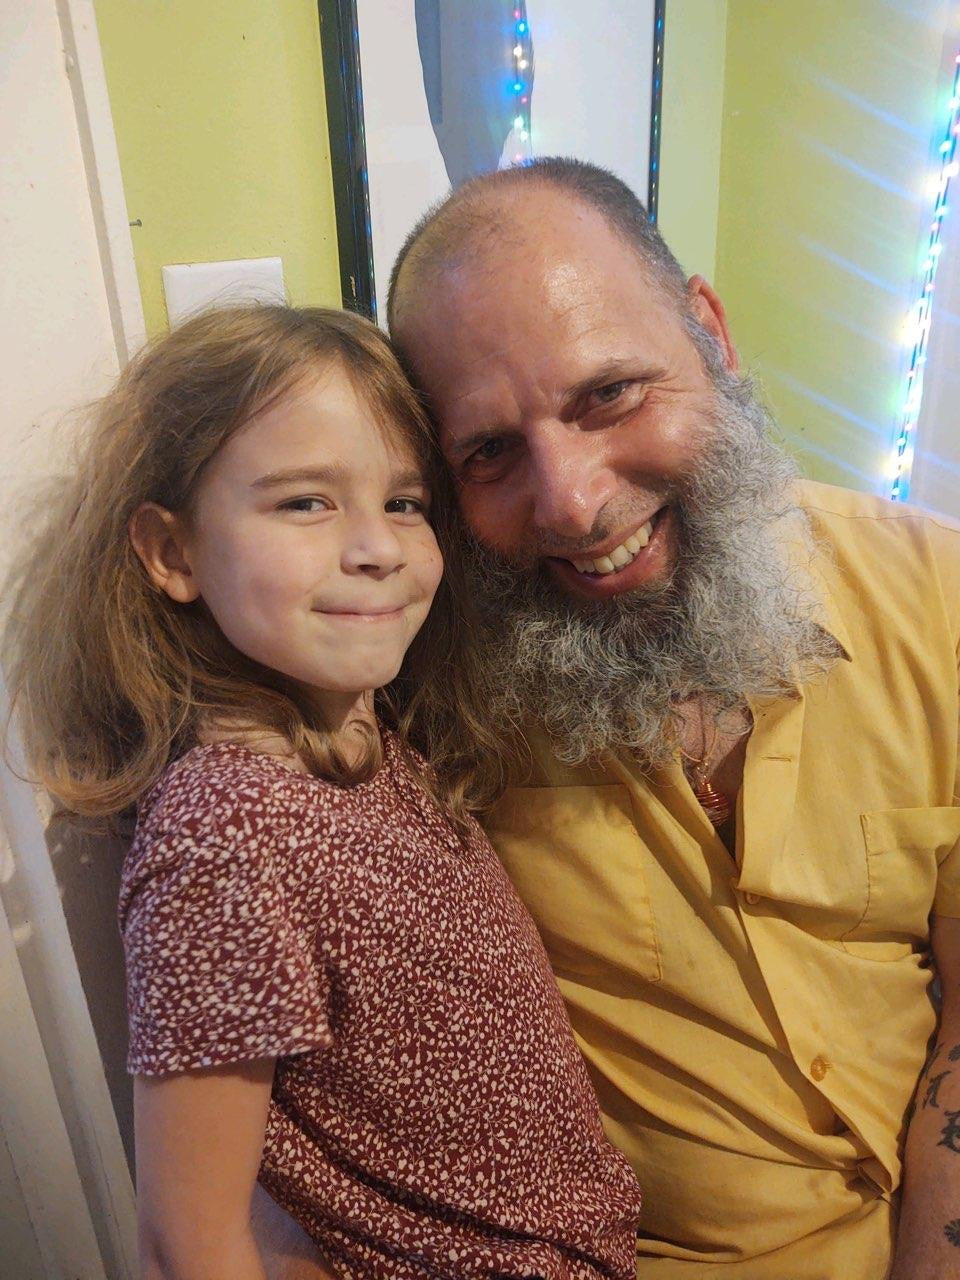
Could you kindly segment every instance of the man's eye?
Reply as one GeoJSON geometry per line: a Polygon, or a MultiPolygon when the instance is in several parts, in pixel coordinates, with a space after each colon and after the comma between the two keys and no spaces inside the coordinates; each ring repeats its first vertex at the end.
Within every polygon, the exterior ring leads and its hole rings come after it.
{"type": "Polygon", "coordinates": [[[592,389],[594,390],[589,394],[602,404],[608,404],[618,400],[629,385],[627,380],[623,380],[592,389]]]}
{"type": "Polygon", "coordinates": [[[502,440],[495,438],[491,438],[478,447],[471,456],[470,461],[490,461],[499,457],[503,451],[504,445],[502,440]]]}
{"type": "Polygon", "coordinates": [[[325,499],[317,497],[299,497],[280,504],[280,510],[293,511],[301,513],[315,513],[329,508],[329,504],[325,499]]]}
{"type": "Polygon", "coordinates": [[[419,499],[407,497],[399,497],[389,500],[385,505],[385,512],[392,514],[424,514],[427,505],[419,499]]]}

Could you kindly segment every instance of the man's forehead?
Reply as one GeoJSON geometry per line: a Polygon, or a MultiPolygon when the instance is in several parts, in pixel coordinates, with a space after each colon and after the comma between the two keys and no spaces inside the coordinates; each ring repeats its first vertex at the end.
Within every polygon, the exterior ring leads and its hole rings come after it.
{"type": "Polygon", "coordinates": [[[391,312],[391,330],[402,340],[412,318],[444,297],[474,285],[485,276],[500,282],[510,274],[545,268],[549,264],[578,262],[582,271],[593,261],[637,273],[638,281],[653,285],[635,246],[611,224],[606,214],[570,193],[546,184],[481,193],[460,209],[455,203],[448,214],[440,213],[436,226],[426,228],[420,242],[415,242],[398,274],[391,312]]]}
{"type": "Polygon", "coordinates": [[[403,326],[401,346],[413,372],[429,392],[431,383],[445,382],[444,399],[448,401],[478,394],[478,388],[495,387],[497,379],[548,381],[558,390],[591,375],[598,366],[612,360],[632,360],[642,349],[650,349],[651,359],[667,331],[673,329],[677,314],[667,301],[617,275],[605,278],[568,262],[558,262],[531,276],[519,273],[507,281],[492,275],[475,276],[461,288],[437,295],[434,306],[423,305],[403,326]]]}

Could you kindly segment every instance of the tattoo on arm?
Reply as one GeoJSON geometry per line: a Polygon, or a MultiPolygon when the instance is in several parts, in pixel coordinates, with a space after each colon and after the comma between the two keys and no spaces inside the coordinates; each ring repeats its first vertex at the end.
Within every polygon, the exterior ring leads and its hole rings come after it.
{"type": "Polygon", "coordinates": [[[942,1131],[942,1135],[937,1145],[945,1146],[954,1153],[960,1154],[960,1124],[958,1120],[960,1116],[960,1110],[946,1111],[947,1122],[942,1131]]]}
{"type": "Polygon", "coordinates": [[[949,1070],[944,1070],[937,1075],[928,1078],[926,1090],[920,1109],[930,1108],[939,1109],[938,1094],[944,1079],[953,1073],[949,1070]]]}
{"type": "Polygon", "coordinates": [[[943,1228],[944,1233],[949,1243],[956,1247],[960,1248],[960,1218],[947,1222],[943,1228]]]}

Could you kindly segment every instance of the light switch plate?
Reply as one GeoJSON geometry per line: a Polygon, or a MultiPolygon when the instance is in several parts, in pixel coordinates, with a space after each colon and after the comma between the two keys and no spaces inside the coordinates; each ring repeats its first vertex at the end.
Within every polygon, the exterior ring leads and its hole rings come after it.
{"type": "Polygon", "coordinates": [[[278,257],[170,265],[162,267],[163,284],[169,321],[172,327],[200,311],[210,308],[253,302],[284,303],[285,296],[282,260],[278,257]]]}

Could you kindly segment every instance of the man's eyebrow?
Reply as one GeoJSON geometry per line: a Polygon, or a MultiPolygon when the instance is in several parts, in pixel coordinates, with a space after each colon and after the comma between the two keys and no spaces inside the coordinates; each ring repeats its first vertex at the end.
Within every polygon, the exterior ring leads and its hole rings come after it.
{"type": "MultiPolygon", "coordinates": [[[[623,380],[651,382],[664,375],[663,366],[638,363],[636,359],[616,357],[606,361],[597,367],[588,375],[564,391],[562,414],[570,413],[579,400],[586,394],[600,387],[623,380]]],[[[446,451],[451,458],[461,459],[488,440],[511,434],[514,429],[500,425],[491,425],[458,439],[449,440],[446,451]]]]}
{"type": "MultiPolygon", "coordinates": [[[[261,490],[275,488],[291,484],[309,483],[322,484],[336,484],[344,481],[347,477],[347,469],[339,463],[323,466],[280,469],[263,475],[251,483],[251,488],[261,490]]],[[[427,479],[420,469],[405,467],[390,475],[391,486],[417,486],[428,487],[427,479]]]]}

